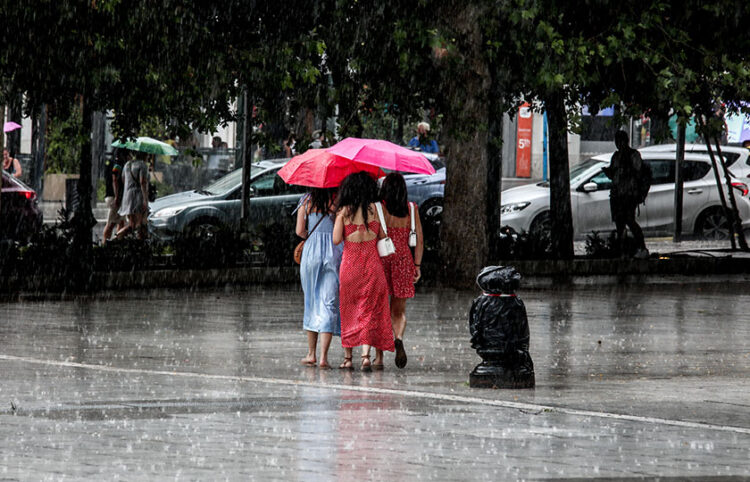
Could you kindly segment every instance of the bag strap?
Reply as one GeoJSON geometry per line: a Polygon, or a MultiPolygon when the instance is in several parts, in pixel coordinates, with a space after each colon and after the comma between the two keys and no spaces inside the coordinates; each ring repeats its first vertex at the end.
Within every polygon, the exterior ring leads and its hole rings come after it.
{"type": "Polygon", "coordinates": [[[386,238],[387,236],[388,238],[387,228],[384,220],[384,216],[382,207],[380,203],[381,202],[376,202],[375,204],[381,226],[384,232],[386,238]]]}
{"type": "Polygon", "coordinates": [[[411,202],[409,203],[410,209],[410,218],[411,232],[415,232],[415,228],[414,211],[414,204],[415,203],[411,202]]]}
{"type": "Polygon", "coordinates": [[[325,215],[321,214],[321,217],[311,230],[308,233],[306,238],[304,239],[308,239],[309,237],[315,230],[320,224],[327,215],[325,215]]]}

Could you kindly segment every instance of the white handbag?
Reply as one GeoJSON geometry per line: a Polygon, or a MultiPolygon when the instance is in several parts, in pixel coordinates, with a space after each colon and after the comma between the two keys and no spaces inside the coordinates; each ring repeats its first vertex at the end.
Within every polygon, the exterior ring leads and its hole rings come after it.
{"type": "Polygon", "coordinates": [[[385,257],[394,254],[396,250],[395,246],[392,240],[388,235],[381,204],[379,203],[375,203],[380,223],[384,233],[386,237],[381,239],[377,242],[377,249],[380,257],[385,257]]]}
{"type": "Polygon", "coordinates": [[[411,227],[408,240],[408,246],[413,248],[417,246],[417,234],[415,229],[414,208],[414,203],[409,203],[410,209],[410,221],[411,227]]]}

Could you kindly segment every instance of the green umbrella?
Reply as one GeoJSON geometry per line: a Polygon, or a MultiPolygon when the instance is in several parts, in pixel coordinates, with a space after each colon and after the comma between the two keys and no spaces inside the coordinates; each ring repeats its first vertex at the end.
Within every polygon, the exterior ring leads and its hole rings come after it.
{"type": "Polygon", "coordinates": [[[113,147],[123,148],[135,151],[148,153],[152,154],[174,156],[178,155],[179,153],[175,148],[164,142],[148,137],[139,137],[134,139],[130,139],[126,142],[116,141],[112,143],[113,147]]]}

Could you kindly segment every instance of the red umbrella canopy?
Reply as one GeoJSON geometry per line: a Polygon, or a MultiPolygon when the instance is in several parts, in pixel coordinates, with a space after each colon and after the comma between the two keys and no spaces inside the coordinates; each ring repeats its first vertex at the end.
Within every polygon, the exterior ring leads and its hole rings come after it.
{"type": "Polygon", "coordinates": [[[278,175],[288,184],[320,188],[338,187],[345,177],[353,173],[364,171],[376,178],[386,175],[379,167],[354,161],[331,153],[324,149],[309,149],[304,153],[294,157],[283,167],[279,170],[278,175]]]}
{"type": "Polygon", "coordinates": [[[332,153],[361,163],[368,164],[395,171],[428,174],[435,174],[435,169],[426,157],[418,151],[413,151],[384,140],[352,138],[347,138],[326,149],[332,153]]]}

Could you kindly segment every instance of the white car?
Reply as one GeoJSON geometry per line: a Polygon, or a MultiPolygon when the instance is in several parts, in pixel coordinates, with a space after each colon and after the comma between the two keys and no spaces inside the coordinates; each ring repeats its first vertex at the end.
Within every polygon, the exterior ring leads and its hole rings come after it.
{"type": "MultiPolygon", "coordinates": [[[[684,168],[683,216],[682,225],[683,233],[709,239],[726,239],[728,235],[727,223],[720,201],[709,156],[686,152],[684,168]]],[[[601,169],[610,163],[612,154],[604,154],[584,161],[571,169],[570,184],[574,235],[580,239],[593,231],[608,232],[615,229],[611,216],[609,201],[611,181],[601,169]]],[[[636,218],[646,234],[672,234],[674,218],[674,157],[670,152],[642,151],[642,158],[651,166],[653,177],[652,184],[645,204],[639,205],[636,218]]],[[[518,232],[538,233],[549,229],[550,191],[548,181],[510,189],[502,192],[501,226],[509,226],[518,232]]],[[[750,229],[750,202],[747,184],[734,179],[734,191],[743,228],[750,229]]]]}

